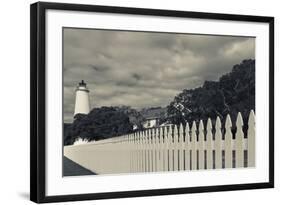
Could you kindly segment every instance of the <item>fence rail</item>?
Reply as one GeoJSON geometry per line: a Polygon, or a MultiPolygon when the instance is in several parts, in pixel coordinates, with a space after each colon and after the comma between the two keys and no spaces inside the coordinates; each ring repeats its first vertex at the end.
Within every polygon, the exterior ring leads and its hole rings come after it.
{"type": "Polygon", "coordinates": [[[243,133],[243,121],[241,113],[239,112],[235,123],[236,131],[234,135],[232,132],[232,124],[230,116],[227,115],[224,125],[222,125],[220,118],[216,118],[215,126],[213,127],[210,117],[207,122],[205,127],[201,119],[198,125],[193,121],[191,128],[188,124],[179,126],[173,125],[149,129],[126,135],[79,145],[64,146],[64,155],[84,167],[98,174],[125,173],[171,171],[190,170],[231,168],[255,167],[255,116],[253,111],[251,111],[248,120],[247,133],[243,133]]]}

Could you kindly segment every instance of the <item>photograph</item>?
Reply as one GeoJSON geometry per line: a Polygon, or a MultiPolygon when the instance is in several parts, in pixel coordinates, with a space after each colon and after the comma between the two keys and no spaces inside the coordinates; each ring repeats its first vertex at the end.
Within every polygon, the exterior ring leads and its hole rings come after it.
{"type": "Polygon", "coordinates": [[[62,27],[62,48],[63,130],[62,136],[63,144],[62,176],[102,175],[107,174],[113,175],[128,174],[149,174],[165,172],[202,172],[212,169],[250,169],[256,167],[255,114],[256,95],[255,74],[256,36],[239,36],[192,33],[180,33],[86,28],[62,27]]]}
{"type": "Polygon", "coordinates": [[[216,13],[170,9],[144,8],[83,4],[53,3],[38,2],[31,5],[30,85],[30,199],[35,202],[58,202],[152,196],[273,188],[274,184],[274,17],[245,14],[230,14],[221,10],[216,13]]]}

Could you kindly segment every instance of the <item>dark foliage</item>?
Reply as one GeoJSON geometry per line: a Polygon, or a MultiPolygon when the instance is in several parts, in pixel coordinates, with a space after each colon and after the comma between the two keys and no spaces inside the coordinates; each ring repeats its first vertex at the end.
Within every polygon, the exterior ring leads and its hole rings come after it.
{"type": "Polygon", "coordinates": [[[87,115],[82,115],[80,114],[75,116],[75,120],[71,125],[65,126],[64,137],[64,144],[67,145],[73,144],[73,143],[78,136],[84,139],[93,140],[97,140],[104,139],[121,135],[132,132],[133,126],[129,119],[128,115],[121,111],[113,107],[103,107],[99,108],[95,108],[87,115]]]}
{"type": "Polygon", "coordinates": [[[143,123],[145,119],[145,118],[142,114],[141,112],[137,111],[137,110],[132,108],[129,106],[122,106],[118,107],[115,107],[115,109],[121,112],[122,112],[128,116],[130,121],[133,125],[136,125],[139,130],[143,129],[143,123]]]}
{"type": "Polygon", "coordinates": [[[208,117],[215,119],[218,115],[224,122],[224,118],[228,113],[235,122],[237,113],[241,112],[244,120],[246,120],[251,109],[255,110],[255,60],[243,60],[242,63],[234,66],[231,72],[222,76],[218,81],[206,81],[202,87],[191,89],[186,89],[177,95],[167,108],[169,122],[176,124],[195,121],[202,119],[206,121],[208,117]]]}

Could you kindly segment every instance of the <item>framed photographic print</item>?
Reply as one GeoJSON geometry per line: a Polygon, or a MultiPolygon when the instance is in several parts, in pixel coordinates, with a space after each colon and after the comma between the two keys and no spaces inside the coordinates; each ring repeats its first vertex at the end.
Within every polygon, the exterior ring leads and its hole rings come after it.
{"type": "Polygon", "coordinates": [[[72,4],[39,2],[31,5],[31,164],[31,200],[38,203],[64,201],[101,199],[219,191],[270,188],[274,186],[274,17],[220,14],[195,12],[72,4]]]}

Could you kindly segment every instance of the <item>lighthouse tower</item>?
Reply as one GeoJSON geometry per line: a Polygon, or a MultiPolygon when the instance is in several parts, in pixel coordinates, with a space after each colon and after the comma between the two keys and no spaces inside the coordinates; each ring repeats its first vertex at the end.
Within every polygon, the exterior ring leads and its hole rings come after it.
{"type": "Polygon", "coordinates": [[[89,95],[89,91],[85,82],[82,80],[78,85],[76,89],[76,96],[75,103],[74,118],[76,114],[88,114],[90,111],[90,104],[89,95]]]}

